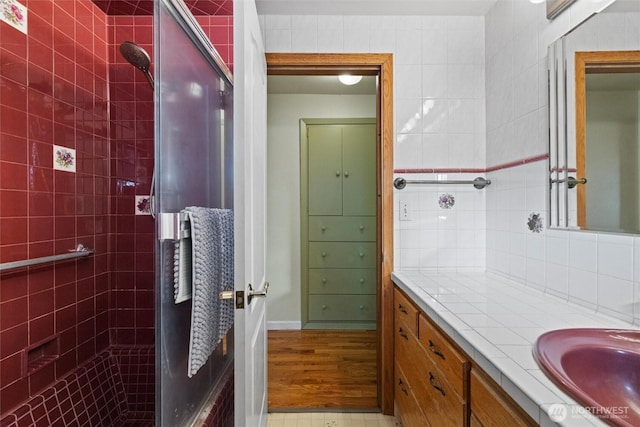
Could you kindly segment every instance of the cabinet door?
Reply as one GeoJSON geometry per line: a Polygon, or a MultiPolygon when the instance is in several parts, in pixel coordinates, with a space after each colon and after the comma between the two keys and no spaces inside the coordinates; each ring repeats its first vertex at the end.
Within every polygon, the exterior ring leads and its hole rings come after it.
{"type": "Polygon", "coordinates": [[[531,427],[537,425],[531,417],[530,417],[514,402],[508,401],[510,399],[498,385],[493,385],[489,379],[485,379],[483,374],[479,373],[472,368],[470,378],[470,390],[472,418],[475,418],[474,423],[482,426],[491,427],[531,427]]]}
{"type": "Polygon", "coordinates": [[[343,166],[343,215],[375,215],[376,211],[376,134],[376,126],[372,124],[344,126],[342,138],[343,166]]]}
{"type": "Polygon", "coordinates": [[[337,125],[313,125],[308,127],[308,205],[309,215],[342,215],[342,127],[337,125]]]}

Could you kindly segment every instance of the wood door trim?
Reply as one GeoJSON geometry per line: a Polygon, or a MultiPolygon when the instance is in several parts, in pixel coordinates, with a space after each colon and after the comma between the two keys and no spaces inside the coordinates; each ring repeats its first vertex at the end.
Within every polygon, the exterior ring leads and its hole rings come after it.
{"type": "Polygon", "coordinates": [[[393,267],[393,86],[393,55],[384,53],[376,54],[365,53],[361,54],[266,53],[267,75],[330,75],[348,72],[370,75],[377,75],[379,79],[379,87],[377,99],[377,123],[378,127],[377,156],[377,202],[378,233],[377,246],[379,257],[377,272],[378,277],[377,308],[378,357],[378,402],[383,413],[390,415],[394,412],[393,379],[394,360],[393,345],[393,284],[391,280],[391,274],[393,267]]]}
{"type": "MultiPolygon", "coordinates": [[[[640,68],[640,51],[575,51],[575,88],[576,122],[576,179],[587,178],[586,163],[586,73],[623,73],[633,71],[637,72],[640,68]]],[[[577,225],[582,229],[588,229],[586,214],[586,200],[587,194],[585,185],[578,185],[577,190],[577,225]]]]}

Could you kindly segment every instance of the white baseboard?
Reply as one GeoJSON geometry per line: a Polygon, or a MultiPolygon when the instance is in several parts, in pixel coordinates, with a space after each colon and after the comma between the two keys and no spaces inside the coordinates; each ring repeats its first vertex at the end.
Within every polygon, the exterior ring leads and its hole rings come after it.
{"type": "Polygon", "coordinates": [[[267,321],[267,330],[301,330],[301,321],[267,321]]]}

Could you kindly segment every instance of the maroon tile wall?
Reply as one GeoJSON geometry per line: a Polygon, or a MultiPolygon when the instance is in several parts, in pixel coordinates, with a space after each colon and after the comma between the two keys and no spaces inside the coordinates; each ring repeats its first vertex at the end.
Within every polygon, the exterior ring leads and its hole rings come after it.
{"type": "MultiPolygon", "coordinates": [[[[144,76],[120,56],[117,46],[126,39],[142,45],[152,57],[152,16],[108,16],[89,0],[23,0],[29,15],[28,36],[0,22],[0,263],[63,253],[81,243],[95,251],[90,258],[14,271],[0,275],[0,416],[57,381],[111,345],[148,346],[154,343],[154,299],[153,222],[150,216],[135,215],[135,194],[148,194],[153,166],[153,94],[144,76]],[[53,170],[53,144],[77,149],[77,174],[53,170]],[[35,357],[38,368],[27,374],[26,359],[35,357]]],[[[199,21],[228,65],[232,59],[232,20],[229,16],[202,17],[199,21]]],[[[141,408],[148,408],[148,378],[138,398],[141,408]]],[[[204,3],[190,2],[205,11],[204,3]]]]}
{"type": "Polygon", "coordinates": [[[107,69],[108,51],[107,23],[104,13],[88,0],[67,1],[27,0],[22,2],[28,9],[28,36],[4,23],[0,24],[0,263],[64,253],[81,243],[96,252],[86,259],[14,271],[0,275],[0,415],[23,401],[108,347],[109,265],[109,170],[107,69]],[[53,170],[53,144],[76,149],[77,173],[53,170]],[[48,341],[49,362],[27,375],[25,358],[37,358],[40,351],[37,346],[48,341]]]}
{"type": "MultiPolygon", "coordinates": [[[[153,4],[154,0],[93,0],[95,4],[99,6],[104,11],[109,15],[149,15],[153,14],[153,4]]],[[[185,3],[191,11],[193,15],[232,15],[233,9],[233,5],[232,0],[185,0],[185,3]]]]}
{"type": "Polygon", "coordinates": [[[110,244],[114,251],[110,266],[111,270],[110,328],[112,345],[152,345],[154,341],[154,220],[150,215],[135,215],[135,195],[149,195],[154,163],[154,125],[153,92],[142,72],[127,62],[119,52],[120,43],[131,40],[146,50],[152,59],[151,73],[153,73],[153,16],[109,16],[109,43],[110,111],[111,119],[110,133],[111,171],[110,188],[112,212],[110,218],[111,233],[110,244]]]}
{"type": "Polygon", "coordinates": [[[196,19],[224,62],[231,71],[233,71],[233,16],[196,16],[196,19]]]}

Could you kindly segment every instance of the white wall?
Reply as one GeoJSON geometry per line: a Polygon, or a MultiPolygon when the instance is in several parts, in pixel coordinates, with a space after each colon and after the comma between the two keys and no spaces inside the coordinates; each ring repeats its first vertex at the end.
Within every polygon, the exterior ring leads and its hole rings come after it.
{"type": "Polygon", "coordinates": [[[300,135],[299,119],[304,118],[368,118],[376,116],[376,97],[372,95],[288,95],[268,94],[267,171],[267,189],[268,193],[267,206],[267,276],[271,285],[269,293],[267,314],[270,329],[301,328],[300,257],[300,135]]]}
{"type": "MultiPolygon", "coordinates": [[[[507,276],[526,284],[625,320],[640,322],[640,237],[559,230],[543,230],[539,233],[531,232],[526,225],[530,214],[538,213],[546,217],[546,188],[547,184],[546,161],[540,161],[493,172],[489,176],[496,183],[487,190],[487,269],[507,276]]],[[[498,2],[486,17],[487,93],[487,160],[489,166],[526,159],[546,152],[547,85],[544,62],[548,45],[586,17],[601,4],[586,0],[580,0],[553,22],[546,21],[543,5],[535,5],[519,0],[505,0],[498,2]]],[[[637,21],[629,21],[626,34],[637,38],[637,21]]],[[[605,30],[598,36],[607,37],[613,33],[605,30]]]]}

